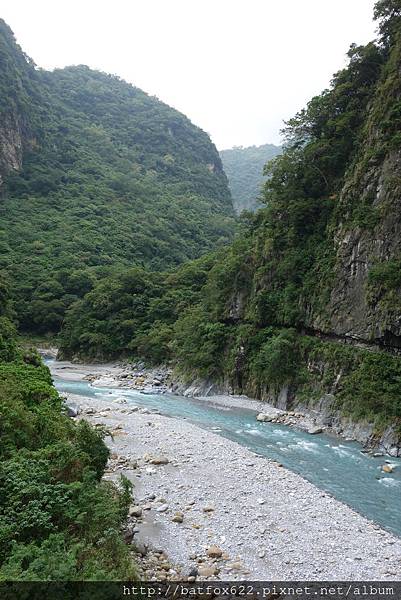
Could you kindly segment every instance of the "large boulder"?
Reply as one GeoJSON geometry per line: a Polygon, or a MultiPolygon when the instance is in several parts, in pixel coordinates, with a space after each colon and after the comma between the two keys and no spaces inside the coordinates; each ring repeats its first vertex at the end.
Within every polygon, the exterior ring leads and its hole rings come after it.
{"type": "Polygon", "coordinates": [[[283,412],[275,409],[272,409],[258,414],[256,417],[257,421],[262,422],[270,422],[277,419],[277,418],[283,414],[283,412]]]}
{"type": "Polygon", "coordinates": [[[80,411],[80,409],[78,405],[72,402],[67,401],[69,402],[67,403],[68,402],[65,403],[67,414],[68,416],[73,418],[77,417],[80,411]]]}

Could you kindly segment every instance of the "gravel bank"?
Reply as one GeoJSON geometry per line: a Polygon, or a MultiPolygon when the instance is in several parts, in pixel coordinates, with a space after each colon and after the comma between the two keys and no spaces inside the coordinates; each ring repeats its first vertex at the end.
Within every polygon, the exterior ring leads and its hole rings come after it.
{"type": "Polygon", "coordinates": [[[121,471],[135,483],[135,506],[131,519],[135,534],[134,539],[143,550],[145,545],[166,553],[171,563],[179,565],[183,575],[199,572],[211,579],[320,580],[401,579],[401,540],[387,532],[295,474],[237,444],[182,420],[169,418],[127,405],[76,396],[71,396],[71,401],[80,405],[84,418],[106,425],[114,434],[106,440],[112,450],[112,459],[106,476],[115,479],[121,471]]]}

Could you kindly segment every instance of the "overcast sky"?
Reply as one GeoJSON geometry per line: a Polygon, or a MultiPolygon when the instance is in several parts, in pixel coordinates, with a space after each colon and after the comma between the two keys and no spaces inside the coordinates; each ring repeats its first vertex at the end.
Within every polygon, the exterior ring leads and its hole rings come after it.
{"type": "Polygon", "coordinates": [[[40,66],[47,69],[73,64],[86,64],[94,68],[116,74],[183,112],[196,124],[208,132],[219,149],[240,145],[279,143],[281,123],[300,110],[310,98],[328,86],[332,73],[345,65],[345,53],[352,42],[365,43],[374,37],[375,25],[372,20],[373,0],[6,0],[0,0],[0,14],[12,28],[22,49],[40,66]]]}

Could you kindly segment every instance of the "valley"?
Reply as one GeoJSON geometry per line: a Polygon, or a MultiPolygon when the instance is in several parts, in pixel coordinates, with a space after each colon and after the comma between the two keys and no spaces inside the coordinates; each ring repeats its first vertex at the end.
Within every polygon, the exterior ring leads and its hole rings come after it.
{"type": "Polygon", "coordinates": [[[0,21],[0,581],[105,581],[225,579],[401,580],[401,73],[401,3],[397,0],[378,0],[373,8],[378,37],[363,45],[351,44],[345,66],[334,74],[329,85],[283,125],[282,143],[218,150],[209,135],[182,113],[117,76],[80,65],[44,70],[23,52],[7,22],[0,21]]]}
{"type": "MultiPolygon", "coordinates": [[[[369,579],[396,579],[400,574],[401,541],[336,499],[341,498],[395,533],[400,534],[399,494],[401,462],[393,458],[394,474],[380,476],[380,468],[386,457],[366,457],[355,445],[337,442],[329,437],[313,436],[278,425],[257,422],[255,408],[267,408],[265,403],[255,403],[243,398],[211,396],[207,398],[192,398],[137,391],[129,386],[116,386],[121,367],[81,365],[49,361],[57,389],[68,397],[67,404],[79,408],[78,418],[88,419],[96,426],[103,424],[113,433],[106,439],[112,453],[105,477],[116,479],[121,472],[134,482],[135,501],[129,525],[135,533],[133,539],[143,556],[152,559],[155,551],[169,557],[170,567],[163,575],[156,569],[157,579],[181,580],[195,573],[201,578],[226,580],[369,579]]],[[[156,575],[148,565],[147,577],[156,575]]]]}

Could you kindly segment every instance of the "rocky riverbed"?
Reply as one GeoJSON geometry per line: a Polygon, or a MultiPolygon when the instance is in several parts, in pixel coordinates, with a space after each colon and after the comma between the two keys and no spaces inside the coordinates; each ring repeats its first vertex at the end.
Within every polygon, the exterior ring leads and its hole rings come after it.
{"type": "MultiPolygon", "coordinates": [[[[129,389],[151,394],[153,393],[162,394],[169,392],[189,397],[195,397],[217,404],[234,407],[248,408],[258,412],[257,421],[279,423],[305,431],[311,435],[323,432],[349,440],[355,440],[364,445],[367,451],[374,455],[378,453],[393,456],[400,456],[400,449],[395,442],[396,437],[391,427],[383,434],[381,440],[374,435],[374,426],[368,423],[355,423],[338,415],[332,415],[323,398],[318,408],[314,408],[304,405],[299,405],[296,410],[284,410],[271,405],[264,401],[252,399],[244,395],[240,396],[232,395],[210,382],[203,380],[199,380],[186,384],[177,380],[169,367],[163,366],[149,369],[141,362],[127,364],[119,363],[84,365],[60,360],[52,365],[53,373],[65,379],[82,379],[97,387],[129,389]]],[[[52,353],[45,349],[42,353],[55,359],[58,351],[54,348],[52,353]]]]}
{"type": "Polygon", "coordinates": [[[85,418],[96,424],[106,426],[111,435],[106,439],[112,454],[105,477],[115,480],[123,473],[134,483],[134,496],[125,537],[139,550],[141,568],[145,579],[253,579],[351,579],[401,579],[401,540],[380,528],[297,475],[237,444],[182,420],[170,418],[130,404],[73,396],[68,401],[77,405],[78,418],[85,418]]]}

